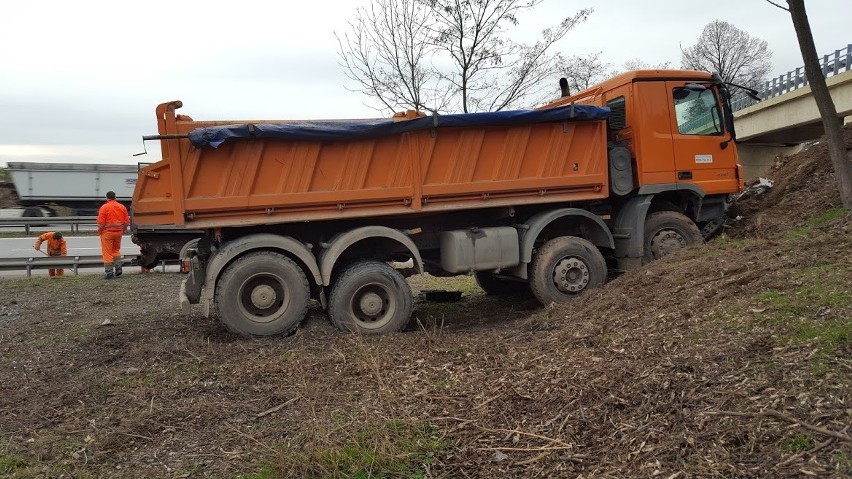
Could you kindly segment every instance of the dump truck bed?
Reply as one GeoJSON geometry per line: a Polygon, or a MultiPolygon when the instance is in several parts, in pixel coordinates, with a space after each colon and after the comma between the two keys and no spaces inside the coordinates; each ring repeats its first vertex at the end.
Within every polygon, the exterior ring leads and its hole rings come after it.
{"type": "Polygon", "coordinates": [[[551,109],[479,114],[435,116],[383,120],[291,121],[195,121],[173,112],[181,102],[160,104],[157,111],[163,159],[141,169],[133,200],[134,222],[141,227],[172,225],[192,229],[413,214],[427,212],[599,199],[608,197],[607,163],[606,108],[570,105],[551,109]]]}

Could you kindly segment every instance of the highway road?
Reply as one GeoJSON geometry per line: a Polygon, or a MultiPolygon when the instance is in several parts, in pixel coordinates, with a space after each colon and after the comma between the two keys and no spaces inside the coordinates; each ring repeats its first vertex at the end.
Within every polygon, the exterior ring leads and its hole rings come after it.
{"type": "MultiPolygon", "coordinates": [[[[27,258],[41,255],[33,249],[33,245],[38,237],[34,236],[30,238],[0,238],[0,257],[5,258],[27,258]]],[[[98,236],[66,236],[67,249],[68,256],[97,256],[101,255],[100,241],[98,236]]],[[[125,235],[122,240],[122,246],[121,251],[126,260],[141,253],[137,244],[132,243],[129,235],[125,235]]],[[[46,244],[42,244],[41,251],[46,251],[46,244]]]]}
{"type": "MultiPolygon", "coordinates": [[[[28,238],[0,238],[0,258],[25,258],[36,257],[40,255],[33,248],[36,237],[28,238]]],[[[66,237],[68,248],[68,256],[101,256],[99,237],[95,236],[66,237]]],[[[129,235],[125,235],[122,240],[121,252],[126,262],[140,253],[139,247],[131,242],[129,235]]],[[[159,272],[179,272],[179,267],[176,263],[164,266],[159,266],[152,271],[159,272]]],[[[18,271],[0,271],[0,277],[26,277],[25,269],[18,271]]],[[[79,274],[100,275],[104,273],[101,268],[80,268],[79,274]]],[[[38,269],[31,272],[33,277],[47,276],[49,272],[45,269],[38,269]]],[[[135,274],[141,271],[139,267],[128,266],[124,269],[126,274],[135,274]]],[[[73,275],[73,271],[66,268],[65,275],[73,275]]],[[[42,244],[42,251],[46,250],[46,245],[42,244]]]]}

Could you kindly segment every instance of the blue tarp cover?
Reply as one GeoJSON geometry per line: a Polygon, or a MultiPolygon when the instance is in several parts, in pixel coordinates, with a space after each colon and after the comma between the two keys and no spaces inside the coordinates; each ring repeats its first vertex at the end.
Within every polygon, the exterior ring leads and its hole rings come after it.
{"type": "Polygon", "coordinates": [[[362,120],[337,120],[303,121],[274,124],[238,124],[196,129],[189,133],[189,139],[195,147],[209,146],[216,148],[228,139],[259,138],[275,138],[279,139],[328,141],[335,140],[366,139],[434,128],[449,127],[484,126],[506,126],[548,122],[602,120],[607,118],[611,109],[585,105],[568,105],[544,110],[521,110],[494,112],[427,116],[409,120],[376,119],[362,120]]]}

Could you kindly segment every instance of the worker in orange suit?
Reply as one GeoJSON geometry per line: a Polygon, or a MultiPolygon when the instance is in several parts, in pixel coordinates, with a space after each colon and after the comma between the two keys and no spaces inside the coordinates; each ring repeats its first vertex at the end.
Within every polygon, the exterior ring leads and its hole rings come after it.
{"type": "Polygon", "coordinates": [[[116,193],[109,190],[106,195],[107,200],[100,208],[98,214],[98,233],[100,237],[105,273],[104,279],[110,279],[122,275],[121,238],[130,222],[126,206],[116,201],[116,193]]]}
{"type": "MultiPolygon", "coordinates": [[[[41,251],[41,244],[47,241],[47,256],[67,256],[67,244],[61,232],[46,232],[39,236],[34,245],[34,250],[41,251]]],[[[49,269],[48,272],[50,277],[60,277],[64,276],[64,269],[58,268],[56,269],[49,269]]]]}

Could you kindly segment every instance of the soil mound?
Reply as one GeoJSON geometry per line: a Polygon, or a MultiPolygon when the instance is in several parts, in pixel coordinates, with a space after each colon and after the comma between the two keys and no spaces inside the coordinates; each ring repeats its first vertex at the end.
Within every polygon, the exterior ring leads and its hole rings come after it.
{"type": "MultiPolygon", "coordinates": [[[[732,222],[727,232],[730,236],[738,238],[749,237],[775,238],[790,230],[804,226],[815,217],[829,210],[842,206],[825,138],[823,137],[795,155],[779,155],[773,168],[766,176],[773,181],[773,188],[763,195],[751,196],[735,203],[730,210],[730,216],[734,218],[741,217],[739,221],[732,222]]],[[[852,149],[852,124],[843,128],[847,151],[852,149]]]]}

